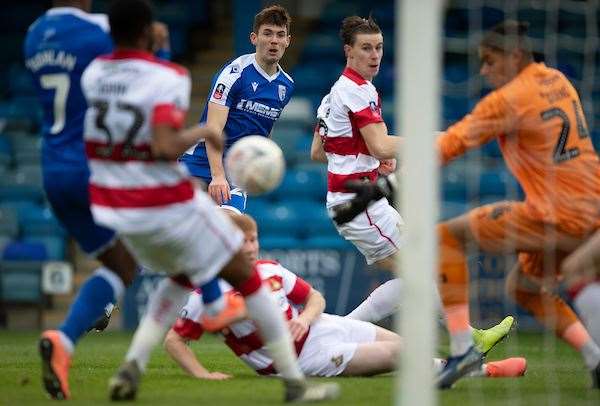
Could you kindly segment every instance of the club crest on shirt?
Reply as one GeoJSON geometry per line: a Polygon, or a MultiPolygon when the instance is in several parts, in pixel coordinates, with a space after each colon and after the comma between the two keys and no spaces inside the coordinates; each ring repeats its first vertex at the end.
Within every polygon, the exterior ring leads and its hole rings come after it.
{"type": "Polygon", "coordinates": [[[343,355],[339,355],[339,356],[331,358],[331,362],[337,367],[339,367],[342,365],[343,361],[344,360],[343,355]]]}
{"type": "Polygon", "coordinates": [[[230,74],[237,73],[239,72],[239,67],[240,69],[239,65],[234,65],[231,67],[230,74]]]}
{"type": "Polygon", "coordinates": [[[286,87],[282,85],[278,85],[278,92],[280,101],[282,101],[285,99],[286,93],[286,87]]]}
{"type": "Polygon", "coordinates": [[[276,291],[282,288],[282,286],[281,282],[276,279],[271,278],[270,280],[269,278],[269,284],[271,288],[272,291],[276,291]]]}
{"type": "Polygon", "coordinates": [[[218,99],[220,100],[223,96],[226,87],[223,83],[219,83],[216,87],[214,92],[213,94],[213,98],[218,99]]]}

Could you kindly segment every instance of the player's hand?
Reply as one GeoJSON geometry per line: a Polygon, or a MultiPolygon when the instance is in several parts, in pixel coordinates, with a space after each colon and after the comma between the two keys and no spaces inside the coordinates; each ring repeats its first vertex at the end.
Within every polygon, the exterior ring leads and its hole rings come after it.
{"type": "Polygon", "coordinates": [[[309,328],[309,323],[300,317],[299,318],[293,319],[288,321],[288,327],[290,331],[290,334],[295,342],[298,341],[305,335],[309,328]]]}
{"type": "Polygon", "coordinates": [[[334,207],[334,215],[333,219],[339,226],[353,220],[357,216],[361,213],[366,210],[369,204],[382,198],[384,195],[376,183],[360,181],[350,181],[345,184],[345,187],[350,191],[356,193],[356,196],[348,202],[334,207]]]}
{"type": "Polygon", "coordinates": [[[380,165],[378,169],[379,174],[386,176],[391,174],[391,173],[395,172],[397,165],[396,159],[386,159],[384,160],[380,160],[380,165]]]}
{"type": "Polygon", "coordinates": [[[207,372],[196,377],[199,379],[206,380],[226,380],[232,378],[233,376],[231,375],[219,372],[207,372]]]}
{"type": "Polygon", "coordinates": [[[169,33],[168,28],[165,23],[159,22],[153,22],[152,27],[152,36],[153,40],[152,47],[152,52],[154,53],[161,49],[170,49],[169,38],[169,33]]]}
{"type": "Polygon", "coordinates": [[[219,205],[226,203],[231,199],[230,191],[230,187],[227,180],[224,176],[214,176],[208,187],[208,192],[214,201],[219,205]]]}

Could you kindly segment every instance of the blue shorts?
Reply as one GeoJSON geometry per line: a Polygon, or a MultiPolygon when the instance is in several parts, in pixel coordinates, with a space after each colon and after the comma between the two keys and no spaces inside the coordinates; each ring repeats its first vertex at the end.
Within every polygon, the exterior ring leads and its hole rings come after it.
{"type": "MultiPolygon", "coordinates": [[[[207,162],[189,159],[189,155],[185,155],[179,160],[184,163],[191,175],[200,179],[208,186],[212,179],[210,172],[210,168],[207,162]]],[[[230,193],[232,198],[227,202],[219,206],[230,210],[240,214],[245,213],[247,200],[247,193],[240,188],[230,185],[231,187],[230,193]]]]}
{"type": "Polygon", "coordinates": [[[55,215],[69,233],[86,253],[93,255],[99,253],[115,239],[115,232],[95,223],[90,209],[89,188],[89,170],[71,170],[69,171],[44,171],[43,176],[44,188],[49,202],[55,215]]]}

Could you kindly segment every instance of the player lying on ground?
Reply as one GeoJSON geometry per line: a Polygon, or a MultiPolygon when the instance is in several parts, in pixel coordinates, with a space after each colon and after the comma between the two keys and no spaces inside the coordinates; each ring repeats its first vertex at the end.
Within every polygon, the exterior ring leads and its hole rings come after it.
{"type": "MultiPolygon", "coordinates": [[[[450,329],[452,357],[438,382],[440,387],[447,387],[481,362],[481,353],[474,347],[469,328],[468,277],[464,247],[474,244],[488,252],[503,254],[517,253],[519,262],[507,278],[507,292],[523,307],[580,353],[591,374],[594,388],[600,388],[600,350],[571,308],[553,291],[560,278],[559,271],[562,260],[596,230],[599,218],[597,210],[600,204],[600,163],[591,143],[577,92],[561,72],[533,61],[525,24],[507,21],[493,28],[484,38],[480,46],[481,72],[496,89],[482,100],[469,115],[451,127],[437,139],[442,162],[446,163],[470,149],[497,138],[507,165],[524,189],[527,198],[522,202],[501,202],[477,208],[462,216],[446,221],[438,226],[440,246],[440,289],[450,329]]],[[[382,191],[374,191],[375,186],[368,186],[368,199],[376,199],[382,191]]]]}
{"type": "MultiPolygon", "coordinates": [[[[257,225],[249,215],[233,215],[232,219],[244,233],[243,252],[252,262],[256,262],[258,271],[264,284],[268,286],[288,321],[288,326],[294,340],[301,370],[308,376],[369,376],[395,370],[398,353],[401,349],[401,339],[397,334],[367,322],[323,313],[325,301],[322,295],[301,278],[274,261],[257,260],[259,251],[257,225]]],[[[198,340],[203,332],[201,317],[203,311],[201,292],[195,291],[190,297],[174,327],[168,333],[164,343],[166,351],[186,372],[197,378],[215,380],[226,379],[231,376],[220,372],[210,372],[204,368],[187,344],[190,340],[198,340]]],[[[227,346],[249,366],[261,375],[274,374],[272,361],[250,320],[235,323],[221,332],[227,346]]],[[[511,377],[524,375],[527,361],[523,358],[511,358],[484,364],[472,376],[511,377]]],[[[444,360],[434,359],[434,366],[438,371],[442,369],[444,360]]],[[[236,294],[229,285],[222,288],[232,294],[236,294]]]]}
{"type": "Polygon", "coordinates": [[[218,275],[226,280],[244,296],[249,315],[255,322],[273,357],[275,367],[284,379],[286,401],[316,401],[337,397],[339,390],[336,384],[308,384],[299,366],[285,322],[271,295],[263,285],[254,266],[241,251],[244,236],[217,207],[206,193],[196,190],[187,170],[177,159],[182,153],[201,139],[218,146],[222,142],[220,134],[215,137],[199,126],[182,130],[189,104],[191,83],[188,71],[178,65],[164,62],[148,53],[151,43],[152,9],[145,0],[119,0],[110,5],[109,18],[115,50],[112,54],[97,58],[88,66],[82,77],[82,88],[89,106],[86,112],[84,138],[91,170],[90,193],[92,214],[97,222],[115,230],[141,265],[150,270],[172,276],[162,280],[149,298],[147,311],[136,330],[124,362],[108,384],[112,400],[126,400],[135,398],[141,378],[154,347],[162,341],[184,303],[192,287],[199,286],[218,275]]]}

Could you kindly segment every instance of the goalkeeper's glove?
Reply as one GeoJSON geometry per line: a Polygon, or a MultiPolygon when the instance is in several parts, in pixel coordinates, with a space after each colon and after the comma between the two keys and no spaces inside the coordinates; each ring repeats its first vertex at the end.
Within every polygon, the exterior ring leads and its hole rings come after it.
{"type": "Polygon", "coordinates": [[[391,175],[387,177],[379,177],[376,182],[352,181],[346,182],[345,187],[350,191],[356,193],[356,196],[351,200],[333,208],[334,214],[333,219],[339,226],[353,220],[358,215],[367,209],[368,205],[384,197],[389,198],[393,198],[395,183],[395,178],[391,175]]]}

